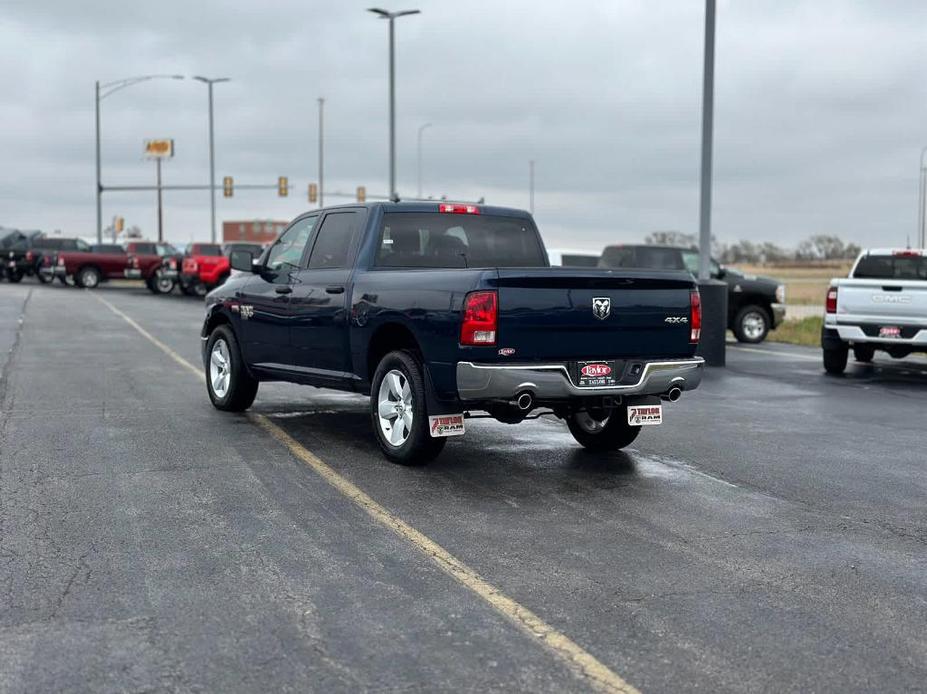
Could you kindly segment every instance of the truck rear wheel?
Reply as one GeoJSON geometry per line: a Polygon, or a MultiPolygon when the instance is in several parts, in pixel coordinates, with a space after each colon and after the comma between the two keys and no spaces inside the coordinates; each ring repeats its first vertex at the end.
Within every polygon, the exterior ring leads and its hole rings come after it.
{"type": "Polygon", "coordinates": [[[601,410],[583,411],[574,413],[567,418],[567,424],[571,433],[578,443],[589,450],[596,451],[605,451],[621,449],[631,444],[638,436],[642,427],[627,424],[627,407],[618,407],[611,410],[601,410]]]}
{"type": "Polygon", "coordinates": [[[436,457],[443,450],[447,439],[443,437],[434,438],[430,435],[425,393],[426,385],[421,364],[412,354],[406,351],[394,351],[387,354],[380,362],[372,380],[370,404],[372,424],[380,449],[390,461],[405,465],[422,465],[436,457]]]}
{"type": "Polygon", "coordinates": [[[207,345],[205,369],[208,394],[213,405],[219,410],[237,412],[246,411],[253,403],[260,383],[249,374],[243,361],[237,341],[231,329],[225,325],[221,325],[211,332],[207,345]]]}
{"type": "Polygon", "coordinates": [[[842,374],[845,370],[848,360],[848,349],[845,344],[843,347],[823,348],[823,361],[826,372],[830,374],[837,375],[842,374]]]}
{"type": "Polygon", "coordinates": [[[101,273],[96,267],[90,266],[86,266],[79,270],[75,277],[75,281],[78,287],[91,289],[95,288],[100,284],[101,278],[101,273]]]}

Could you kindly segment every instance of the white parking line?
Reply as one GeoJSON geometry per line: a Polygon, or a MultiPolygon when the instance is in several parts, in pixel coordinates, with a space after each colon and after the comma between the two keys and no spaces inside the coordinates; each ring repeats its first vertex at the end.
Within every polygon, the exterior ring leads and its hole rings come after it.
{"type": "Polygon", "coordinates": [[[733,352],[751,352],[775,356],[786,359],[793,359],[811,361],[821,363],[821,357],[814,357],[807,355],[790,353],[751,347],[738,347],[733,348],[733,352]]]}

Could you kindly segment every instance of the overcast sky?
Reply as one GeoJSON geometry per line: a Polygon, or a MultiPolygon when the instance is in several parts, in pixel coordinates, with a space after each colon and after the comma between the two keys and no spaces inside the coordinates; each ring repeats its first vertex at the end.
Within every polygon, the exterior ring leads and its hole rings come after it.
{"type": "MultiPolygon", "coordinates": [[[[584,2],[411,0],[387,9],[421,8],[422,14],[397,20],[397,102],[399,194],[416,194],[416,131],[424,122],[424,194],[528,207],[528,160],[536,160],[536,218],[549,246],[599,248],[608,242],[638,240],[651,230],[697,231],[704,6],[702,0],[609,0],[584,2]]],[[[317,179],[317,97],[326,97],[326,190],[352,192],[358,184],[385,195],[388,185],[387,24],[365,11],[372,1],[172,0],[150,2],[7,0],[0,5],[0,225],[94,235],[94,83],[154,72],[231,77],[232,81],[215,87],[217,179],[232,174],[237,183],[273,183],[278,175],[290,176],[291,197],[281,200],[274,191],[239,191],[231,200],[218,197],[218,219],[290,218],[309,207],[305,185],[317,179]]],[[[770,240],[790,246],[812,233],[836,233],[864,245],[902,245],[915,234],[918,158],[927,136],[927,2],[879,0],[719,0],[718,13],[713,230],[721,240],[770,240]]],[[[156,80],[124,89],[102,101],[104,185],[154,183],[154,164],[141,157],[144,138],[173,137],[177,156],[164,166],[164,183],[208,183],[207,91],[199,82],[156,80]]],[[[209,238],[208,191],[165,193],[165,237],[179,241],[209,238]]],[[[151,237],[156,233],[155,193],[112,193],[104,196],[104,221],[119,213],[151,237]]]]}

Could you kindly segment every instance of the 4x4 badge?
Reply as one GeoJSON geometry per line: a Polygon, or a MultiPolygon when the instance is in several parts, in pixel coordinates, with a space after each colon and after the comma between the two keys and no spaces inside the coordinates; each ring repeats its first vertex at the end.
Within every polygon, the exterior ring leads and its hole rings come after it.
{"type": "Polygon", "coordinates": [[[606,319],[610,314],[610,298],[606,297],[594,297],[592,307],[593,313],[596,318],[600,320],[606,319]]]}

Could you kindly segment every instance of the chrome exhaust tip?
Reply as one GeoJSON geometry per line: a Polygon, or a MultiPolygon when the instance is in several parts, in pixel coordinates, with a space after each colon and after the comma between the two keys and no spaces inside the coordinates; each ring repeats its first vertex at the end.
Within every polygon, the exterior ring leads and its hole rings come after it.
{"type": "Polygon", "coordinates": [[[520,411],[527,411],[531,409],[534,403],[534,396],[529,392],[525,391],[517,395],[515,403],[520,411]]]}
{"type": "Polygon", "coordinates": [[[677,386],[673,386],[664,394],[660,396],[664,400],[675,403],[681,398],[682,393],[682,389],[677,386]]]}

